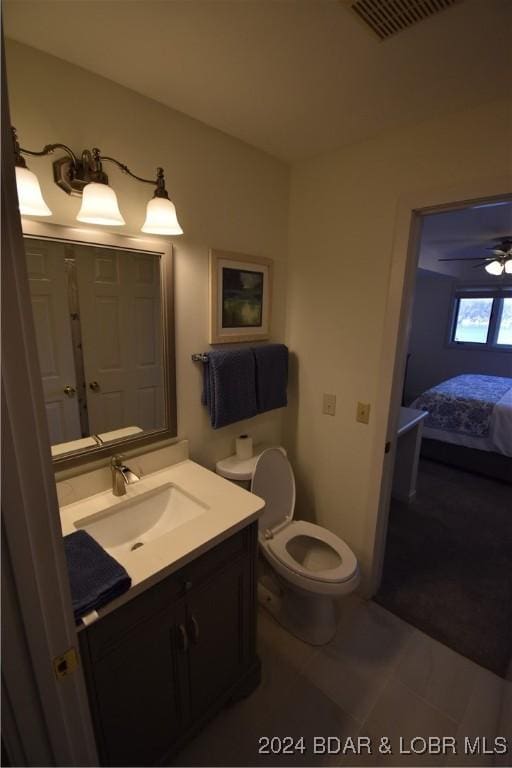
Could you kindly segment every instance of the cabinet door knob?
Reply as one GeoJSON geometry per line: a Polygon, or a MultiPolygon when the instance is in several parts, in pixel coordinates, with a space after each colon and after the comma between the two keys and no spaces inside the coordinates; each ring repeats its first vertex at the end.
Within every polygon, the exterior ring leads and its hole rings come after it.
{"type": "Polygon", "coordinates": [[[63,390],[64,394],[69,397],[74,397],[76,390],[73,386],[69,385],[66,385],[63,390]]]}
{"type": "Polygon", "coordinates": [[[197,621],[194,615],[191,615],[189,620],[190,624],[191,636],[191,640],[194,645],[197,645],[199,641],[199,626],[197,621]]]}
{"type": "Polygon", "coordinates": [[[89,387],[92,391],[96,392],[100,390],[100,386],[98,382],[97,381],[93,381],[89,383],[89,387]]]}
{"type": "Polygon", "coordinates": [[[189,643],[188,639],[188,635],[185,627],[182,623],[178,627],[178,633],[180,648],[185,654],[188,650],[189,643]]]}

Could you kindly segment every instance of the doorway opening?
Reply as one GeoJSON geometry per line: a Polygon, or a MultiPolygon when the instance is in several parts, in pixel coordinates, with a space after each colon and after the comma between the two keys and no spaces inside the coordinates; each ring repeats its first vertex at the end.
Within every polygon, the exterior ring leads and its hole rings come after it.
{"type": "Polygon", "coordinates": [[[395,464],[382,581],[375,599],[386,608],[454,650],[503,677],[511,674],[512,628],[512,200],[504,198],[420,211],[416,255],[416,272],[410,317],[404,319],[409,328],[405,357],[395,464]]]}

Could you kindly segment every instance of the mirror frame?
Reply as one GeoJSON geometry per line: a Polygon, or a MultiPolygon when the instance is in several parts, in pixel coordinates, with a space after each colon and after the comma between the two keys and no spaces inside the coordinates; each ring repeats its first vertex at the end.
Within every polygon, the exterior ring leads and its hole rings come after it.
{"type": "Polygon", "coordinates": [[[165,428],[144,433],[142,436],[121,438],[101,446],[94,446],[71,452],[52,458],[55,471],[74,468],[115,454],[124,450],[132,450],[149,444],[177,438],[176,367],[175,359],[174,272],[173,245],[169,238],[158,238],[136,237],[115,234],[109,231],[91,230],[35,221],[22,218],[23,238],[42,239],[123,250],[137,251],[156,254],[161,258],[161,275],[163,362],[164,372],[164,402],[166,418],[165,428]]]}

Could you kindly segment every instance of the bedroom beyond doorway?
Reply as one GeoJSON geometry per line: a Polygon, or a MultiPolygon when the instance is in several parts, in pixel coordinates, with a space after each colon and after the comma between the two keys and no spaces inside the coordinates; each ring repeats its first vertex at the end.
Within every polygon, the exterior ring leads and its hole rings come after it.
{"type": "MultiPolygon", "coordinates": [[[[383,578],[376,600],[420,629],[501,676],[512,677],[512,201],[505,198],[422,215],[415,286],[401,407],[411,416],[426,413],[419,427],[421,447],[416,484],[411,486],[409,496],[391,498],[383,578]]],[[[397,450],[395,476],[400,474],[403,451],[397,450]]]]}

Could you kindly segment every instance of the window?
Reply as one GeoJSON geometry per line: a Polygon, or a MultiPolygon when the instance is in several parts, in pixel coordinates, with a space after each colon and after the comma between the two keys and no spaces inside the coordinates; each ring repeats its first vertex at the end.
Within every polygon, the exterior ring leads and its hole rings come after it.
{"type": "Polygon", "coordinates": [[[450,343],[458,345],[470,345],[482,347],[505,348],[512,346],[512,289],[505,288],[496,290],[459,289],[455,294],[453,317],[450,338],[450,343]]]}
{"type": "Polygon", "coordinates": [[[497,344],[500,345],[512,345],[512,297],[502,299],[502,304],[500,317],[498,325],[497,344]]]}
{"type": "Polygon", "coordinates": [[[455,326],[454,341],[459,342],[469,342],[481,344],[486,344],[487,342],[493,302],[493,298],[459,298],[455,326]]]}

